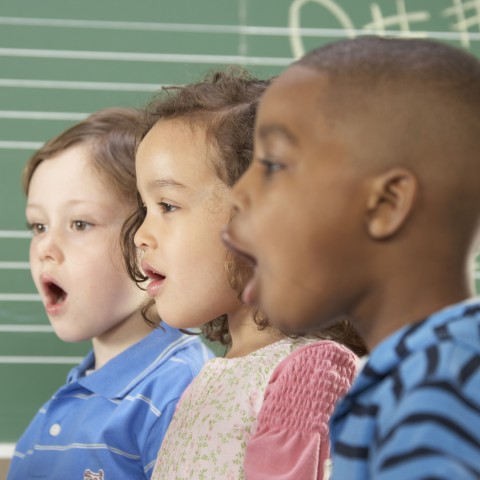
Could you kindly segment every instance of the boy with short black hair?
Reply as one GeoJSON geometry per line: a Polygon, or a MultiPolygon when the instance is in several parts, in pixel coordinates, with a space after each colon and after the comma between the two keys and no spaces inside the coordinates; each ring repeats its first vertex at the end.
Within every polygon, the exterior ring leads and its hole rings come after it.
{"type": "Polygon", "coordinates": [[[244,300],[258,304],[275,325],[295,331],[321,328],[341,317],[349,316],[372,353],[348,396],[338,406],[331,423],[334,479],[480,479],[480,300],[475,298],[471,271],[479,237],[480,215],[480,63],[473,56],[443,44],[426,40],[407,40],[364,37],[328,45],[309,53],[280,76],[267,91],[260,104],[256,123],[254,163],[233,190],[236,213],[224,239],[255,265],[255,275],[245,289],[244,300]]]}

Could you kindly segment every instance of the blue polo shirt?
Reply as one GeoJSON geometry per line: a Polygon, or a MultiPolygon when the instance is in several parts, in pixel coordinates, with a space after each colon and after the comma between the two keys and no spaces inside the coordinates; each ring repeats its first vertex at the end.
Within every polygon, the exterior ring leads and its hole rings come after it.
{"type": "Polygon", "coordinates": [[[68,377],[67,384],[59,389],[37,414],[17,444],[7,480],[47,479],[52,480],[94,480],[149,479],[164,435],[173,415],[177,402],[185,389],[212,355],[198,337],[186,335],[162,323],[162,328],[156,330],[97,370],[86,374],[94,365],[94,355],[91,351],[78,367],[73,368],[68,377]]]}
{"type": "Polygon", "coordinates": [[[367,362],[347,396],[338,404],[330,425],[333,459],[333,480],[409,480],[422,479],[469,480],[480,479],[480,299],[476,298],[444,309],[419,322],[402,329],[385,340],[372,351],[367,362]]]}

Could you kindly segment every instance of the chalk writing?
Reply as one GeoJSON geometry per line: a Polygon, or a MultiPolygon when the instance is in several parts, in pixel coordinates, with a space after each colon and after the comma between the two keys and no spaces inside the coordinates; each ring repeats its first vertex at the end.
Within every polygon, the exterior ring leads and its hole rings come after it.
{"type": "MultiPolygon", "coordinates": [[[[307,4],[314,5],[318,10],[318,19],[324,19],[326,13],[333,17],[337,28],[323,29],[331,31],[333,37],[340,36],[351,38],[362,34],[391,35],[407,37],[415,37],[442,36],[460,41],[463,47],[468,48],[472,39],[480,39],[478,31],[480,27],[480,0],[451,0],[451,6],[441,9],[441,7],[428,11],[416,8],[414,0],[396,0],[388,5],[391,9],[394,4],[394,12],[385,14],[381,7],[379,2],[370,2],[368,14],[371,20],[360,26],[355,26],[354,22],[343,6],[334,0],[293,0],[290,5],[289,12],[290,45],[295,58],[299,58],[305,53],[305,49],[303,36],[310,36],[305,31],[302,27],[302,11],[307,4]],[[431,21],[433,16],[450,21],[448,27],[452,33],[438,32],[429,32],[425,24],[431,21]],[[476,32],[471,31],[476,28],[476,32]]],[[[310,9],[309,14],[314,10],[310,9]]]]}

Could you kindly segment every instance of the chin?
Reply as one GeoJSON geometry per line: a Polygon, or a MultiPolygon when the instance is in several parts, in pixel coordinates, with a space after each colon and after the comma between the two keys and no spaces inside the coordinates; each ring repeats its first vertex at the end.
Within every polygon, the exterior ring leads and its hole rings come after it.
{"type": "Polygon", "coordinates": [[[334,319],[330,319],[325,321],[320,320],[318,316],[314,316],[306,314],[304,316],[300,315],[298,310],[290,316],[285,309],[281,311],[278,311],[278,315],[268,315],[271,325],[281,330],[285,333],[295,335],[304,335],[310,333],[314,333],[332,326],[338,322],[334,319]]]}
{"type": "Polygon", "coordinates": [[[319,329],[316,325],[306,324],[305,322],[292,320],[293,319],[287,320],[285,319],[278,322],[272,322],[273,326],[279,329],[283,332],[287,334],[296,335],[304,335],[310,332],[312,332],[319,329]]]}
{"type": "Polygon", "coordinates": [[[91,337],[72,332],[66,332],[61,329],[56,329],[54,326],[54,331],[57,337],[64,342],[69,343],[76,343],[91,339],[91,337]]]}

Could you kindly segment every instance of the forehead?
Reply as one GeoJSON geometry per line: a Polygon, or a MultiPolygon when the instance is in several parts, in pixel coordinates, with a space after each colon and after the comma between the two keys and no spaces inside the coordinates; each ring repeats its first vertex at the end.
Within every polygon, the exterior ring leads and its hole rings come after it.
{"type": "Polygon", "coordinates": [[[318,98],[322,98],[322,92],[329,86],[330,82],[329,76],[322,72],[309,67],[298,65],[294,65],[289,68],[276,79],[272,82],[271,86],[267,89],[263,99],[267,99],[271,96],[286,96],[284,100],[288,101],[293,97],[297,98],[302,98],[306,95],[310,98],[314,96],[318,98]]]}
{"type": "Polygon", "coordinates": [[[294,65],[275,80],[262,99],[259,108],[255,132],[255,147],[258,153],[260,148],[268,148],[270,139],[277,145],[286,138],[290,140],[283,143],[296,149],[294,157],[304,162],[308,159],[316,162],[317,158],[325,158],[328,152],[335,151],[338,159],[339,152],[367,170],[376,166],[376,158],[380,160],[391,150],[393,144],[399,152],[399,147],[392,137],[399,128],[392,124],[388,101],[372,97],[372,92],[365,92],[363,87],[350,78],[344,79],[333,77],[309,67],[294,65]],[[270,132],[282,132],[282,137],[275,134],[270,136],[270,132]]]}
{"type": "Polygon", "coordinates": [[[137,152],[136,161],[137,177],[142,180],[149,179],[154,174],[163,178],[173,179],[188,186],[192,186],[204,182],[218,180],[211,166],[213,157],[217,154],[207,142],[205,128],[201,125],[191,125],[180,119],[159,120],[141,142],[137,152]]]}
{"type": "Polygon", "coordinates": [[[331,123],[328,118],[327,109],[331,95],[330,80],[328,76],[309,68],[301,66],[293,66],[277,78],[267,90],[260,103],[256,125],[256,133],[257,137],[263,133],[272,130],[283,130],[295,137],[311,134],[312,138],[317,138],[323,127],[328,127],[331,123]]]}
{"type": "Polygon", "coordinates": [[[72,184],[81,183],[85,181],[95,181],[99,176],[93,168],[88,149],[82,145],[68,148],[52,157],[47,158],[38,164],[32,176],[32,184],[60,181],[62,179],[72,184]]]}
{"type": "Polygon", "coordinates": [[[117,195],[112,188],[107,188],[105,176],[100,174],[94,166],[90,156],[90,150],[85,146],[73,146],[53,157],[45,160],[38,165],[32,176],[29,189],[28,198],[49,199],[55,197],[59,199],[76,198],[95,198],[103,201],[112,199],[117,200],[117,195]]]}

